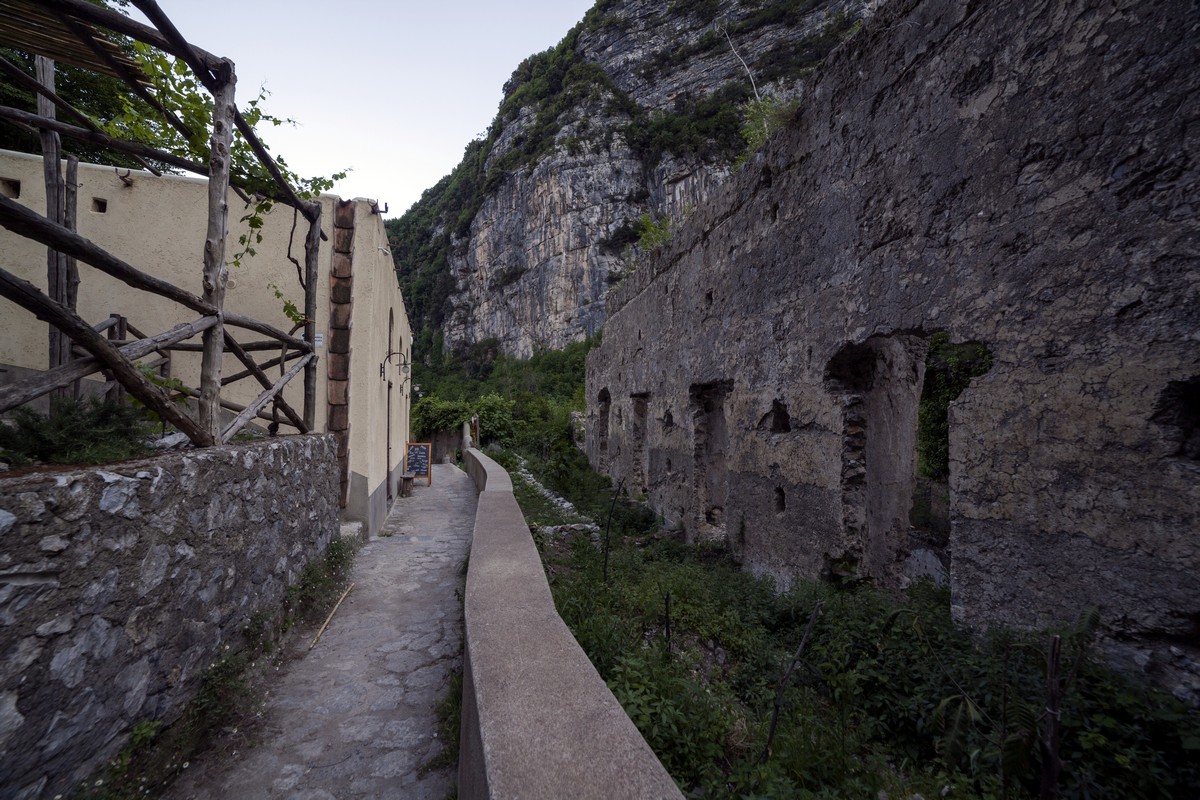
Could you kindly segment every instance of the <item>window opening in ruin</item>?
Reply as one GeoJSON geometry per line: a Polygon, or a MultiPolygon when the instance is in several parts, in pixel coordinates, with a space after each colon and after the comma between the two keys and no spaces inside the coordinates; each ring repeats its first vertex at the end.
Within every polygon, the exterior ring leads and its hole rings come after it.
{"type": "Polygon", "coordinates": [[[1160,394],[1152,420],[1170,429],[1179,445],[1172,455],[1200,462],[1200,376],[1195,376],[1187,380],[1170,382],[1165,390],[1160,394]]]}
{"type": "Polygon", "coordinates": [[[847,344],[828,361],[824,377],[827,389],[839,399],[842,415],[841,495],[846,550],[839,561],[853,563],[862,575],[885,585],[899,585],[901,566],[907,554],[909,515],[916,475],[916,445],[918,406],[921,393],[926,346],[923,337],[912,335],[874,336],[864,342],[847,344]]]}
{"type": "Polygon", "coordinates": [[[694,488],[700,511],[697,529],[698,538],[705,541],[726,541],[725,511],[728,493],[726,456],[728,451],[728,428],[725,405],[732,386],[731,382],[721,382],[692,386],[689,393],[694,435],[694,488]]]}
{"type": "Polygon", "coordinates": [[[0,178],[0,195],[12,199],[19,199],[21,190],[21,183],[19,179],[0,178]]]}
{"type": "Polygon", "coordinates": [[[775,512],[778,514],[783,514],[786,510],[786,495],[784,489],[781,487],[776,487],[774,491],[775,498],[774,502],[775,512]]]}
{"type": "Polygon", "coordinates": [[[931,550],[945,565],[949,560],[948,546],[951,531],[949,475],[949,407],[969,385],[971,380],[988,372],[992,365],[992,356],[987,346],[979,342],[951,343],[946,332],[937,332],[928,337],[918,416],[917,441],[917,471],[909,513],[910,535],[909,549],[915,551],[922,549],[931,550]]]}
{"type": "Polygon", "coordinates": [[[792,431],[790,414],[787,405],[777,399],[772,402],[772,409],[761,418],[757,427],[759,431],[774,433],[787,433],[792,431]]]}
{"type": "Polygon", "coordinates": [[[609,430],[611,406],[611,397],[609,389],[605,388],[600,391],[598,398],[599,407],[598,414],[598,427],[597,431],[599,458],[599,472],[607,472],[608,462],[609,438],[609,430]]]}
{"type": "Polygon", "coordinates": [[[674,426],[674,422],[672,412],[668,410],[666,410],[662,418],[663,431],[670,431],[674,426]]]}
{"type": "Polygon", "coordinates": [[[631,484],[636,494],[643,494],[647,492],[646,447],[646,431],[649,395],[645,393],[635,393],[630,395],[633,411],[633,415],[631,427],[631,451],[632,465],[631,484]]]}
{"type": "Polygon", "coordinates": [[[91,208],[92,212],[97,213],[107,213],[107,200],[103,198],[93,197],[92,199],[91,208]]]}

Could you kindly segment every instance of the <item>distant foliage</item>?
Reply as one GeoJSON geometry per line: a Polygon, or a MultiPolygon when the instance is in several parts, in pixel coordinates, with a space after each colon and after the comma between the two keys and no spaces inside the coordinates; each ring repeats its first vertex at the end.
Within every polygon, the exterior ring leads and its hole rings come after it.
{"type": "Polygon", "coordinates": [[[425,396],[411,406],[411,428],[415,439],[427,439],[439,432],[458,429],[472,418],[472,406],[464,401],[449,401],[433,396],[425,396]]]}
{"type": "Polygon", "coordinates": [[[481,436],[485,444],[492,442],[519,449],[536,459],[551,459],[557,448],[575,449],[571,442],[571,412],[584,408],[583,391],[586,353],[599,341],[598,337],[573,343],[560,350],[540,351],[527,360],[503,355],[496,340],[485,340],[439,359],[434,366],[416,365],[415,379],[424,396],[412,406],[413,433],[426,436],[441,430],[456,429],[476,414],[480,416],[481,436]]]}

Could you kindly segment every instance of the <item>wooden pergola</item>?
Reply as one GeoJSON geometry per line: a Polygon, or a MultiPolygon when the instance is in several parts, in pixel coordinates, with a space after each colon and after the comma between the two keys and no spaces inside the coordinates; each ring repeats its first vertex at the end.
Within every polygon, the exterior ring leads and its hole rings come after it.
{"type": "Polygon", "coordinates": [[[154,0],[131,0],[154,27],[82,0],[0,0],[0,43],[37,55],[37,78],[0,57],[0,72],[38,94],[37,114],[0,105],[0,119],[40,131],[47,188],[46,216],[0,195],[0,225],[47,246],[48,293],[0,266],[0,294],[49,323],[49,370],[0,389],[0,413],[49,393],[63,393],[83,377],[101,371],[199,447],[228,442],[252,418],[285,422],[304,434],[313,430],[316,401],[315,321],[322,206],[299,196],[235,105],[236,76],[233,63],[188,43],[154,0]],[[68,157],[66,179],[62,175],[61,137],[96,144],[134,158],[156,173],[155,162],[208,177],[208,213],[201,295],[190,293],[120,259],[75,232],[74,196],[76,159],[68,157]],[[54,91],[54,59],[118,78],[188,140],[196,133],[150,92],[147,77],[102,30],[148,44],[184,62],[214,99],[207,164],[146,145],[110,136],[54,91]],[[226,283],[225,244],[228,228],[228,192],[231,188],[250,203],[250,192],[291,207],[308,222],[303,270],[304,322],[289,331],[223,309],[226,283]],[[92,326],[75,311],[80,261],[133,287],[168,299],[200,317],[148,337],[116,316],[92,326]],[[174,351],[202,351],[199,388],[188,391],[198,399],[198,413],[194,419],[140,369],[162,363],[174,351]],[[230,173],[234,130],[241,134],[270,178],[269,185],[252,184],[248,177],[230,173]],[[245,407],[220,398],[222,386],[251,377],[262,386],[258,398],[245,407]],[[303,369],[305,403],[300,414],[283,399],[282,388],[303,369]],[[227,350],[243,364],[244,371],[222,378],[222,359],[227,350]],[[239,343],[230,329],[250,330],[268,338],[262,341],[239,343]],[[278,357],[259,365],[250,353],[278,350],[278,357]],[[230,425],[221,425],[221,407],[240,412],[230,425]],[[56,110],[70,116],[78,125],[58,120],[56,110]],[[277,365],[281,374],[273,381],[265,371],[277,365]],[[160,359],[150,364],[134,363],[155,353],[160,359]],[[201,343],[187,342],[200,334],[201,343]],[[263,409],[273,403],[273,415],[263,409]],[[303,326],[303,339],[294,335],[303,326]]]}

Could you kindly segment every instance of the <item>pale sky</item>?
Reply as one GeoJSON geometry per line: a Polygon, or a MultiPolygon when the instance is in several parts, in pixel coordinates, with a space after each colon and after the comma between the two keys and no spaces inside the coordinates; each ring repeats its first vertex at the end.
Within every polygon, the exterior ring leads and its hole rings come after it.
{"type": "MultiPolygon", "coordinates": [[[[331,191],[344,197],[368,197],[389,205],[388,218],[399,216],[458,163],[468,142],[485,132],[499,107],[503,85],[523,58],[557,44],[595,0],[518,0],[507,2],[474,0],[370,0],[159,0],[159,4],[189,42],[237,64],[239,105],[254,97],[262,83],[270,91],[266,111],[301,123],[296,129],[259,127],[272,152],[283,155],[291,168],[302,176],[329,175],[349,166],[353,171],[331,191]]],[[[131,16],[143,19],[131,5],[131,16]]]]}

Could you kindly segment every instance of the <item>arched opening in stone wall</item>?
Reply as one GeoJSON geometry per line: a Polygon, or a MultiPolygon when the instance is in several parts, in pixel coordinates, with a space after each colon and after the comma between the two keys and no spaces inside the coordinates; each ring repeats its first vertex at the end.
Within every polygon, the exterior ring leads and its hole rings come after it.
{"type": "Polygon", "coordinates": [[[631,449],[632,471],[630,478],[630,484],[635,494],[645,494],[647,490],[646,443],[648,407],[649,395],[645,393],[635,393],[630,395],[633,412],[631,423],[631,449]]]}
{"type": "Polygon", "coordinates": [[[728,380],[714,383],[693,385],[689,390],[691,415],[693,423],[694,467],[694,488],[700,511],[697,527],[697,538],[704,541],[723,541],[726,536],[725,510],[727,502],[728,487],[726,459],[729,439],[726,404],[732,385],[728,380]]]}
{"type": "Polygon", "coordinates": [[[864,343],[846,345],[827,363],[825,386],[839,400],[842,410],[842,447],[841,470],[842,516],[847,548],[843,554],[831,554],[830,571],[842,575],[852,572],[886,585],[897,585],[907,544],[908,516],[916,474],[915,460],[918,404],[924,371],[925,341],[918,335],[873,336],[864,343]]]}
{"type": "Polygon", "coordinates": [[[845,345],[827,364],[825,386],[840,402],[842,413],[841,485],[843,521],[848,551],[831,559],[839,573],[854,565],[856,573],[886,585],[900,585],[904,577],[928,576],[940,582],[946,575],[950,526],[948,476],[949,450],[948,408],[973,379],[991,368],[991,352],[981,343],[952,344],[943,332],[926,337],[914,333],[872,337],[862,343],[845,345]]]}
{"type": "Polygon", "coordinates": [[[611,409],[611,394],[607,388],[602,388],[597,399],[599,404],[597,426],[598,457],[599,461],[598,470],[602,473],[607,472],[609,453],[609,428],[611,409]]]}

